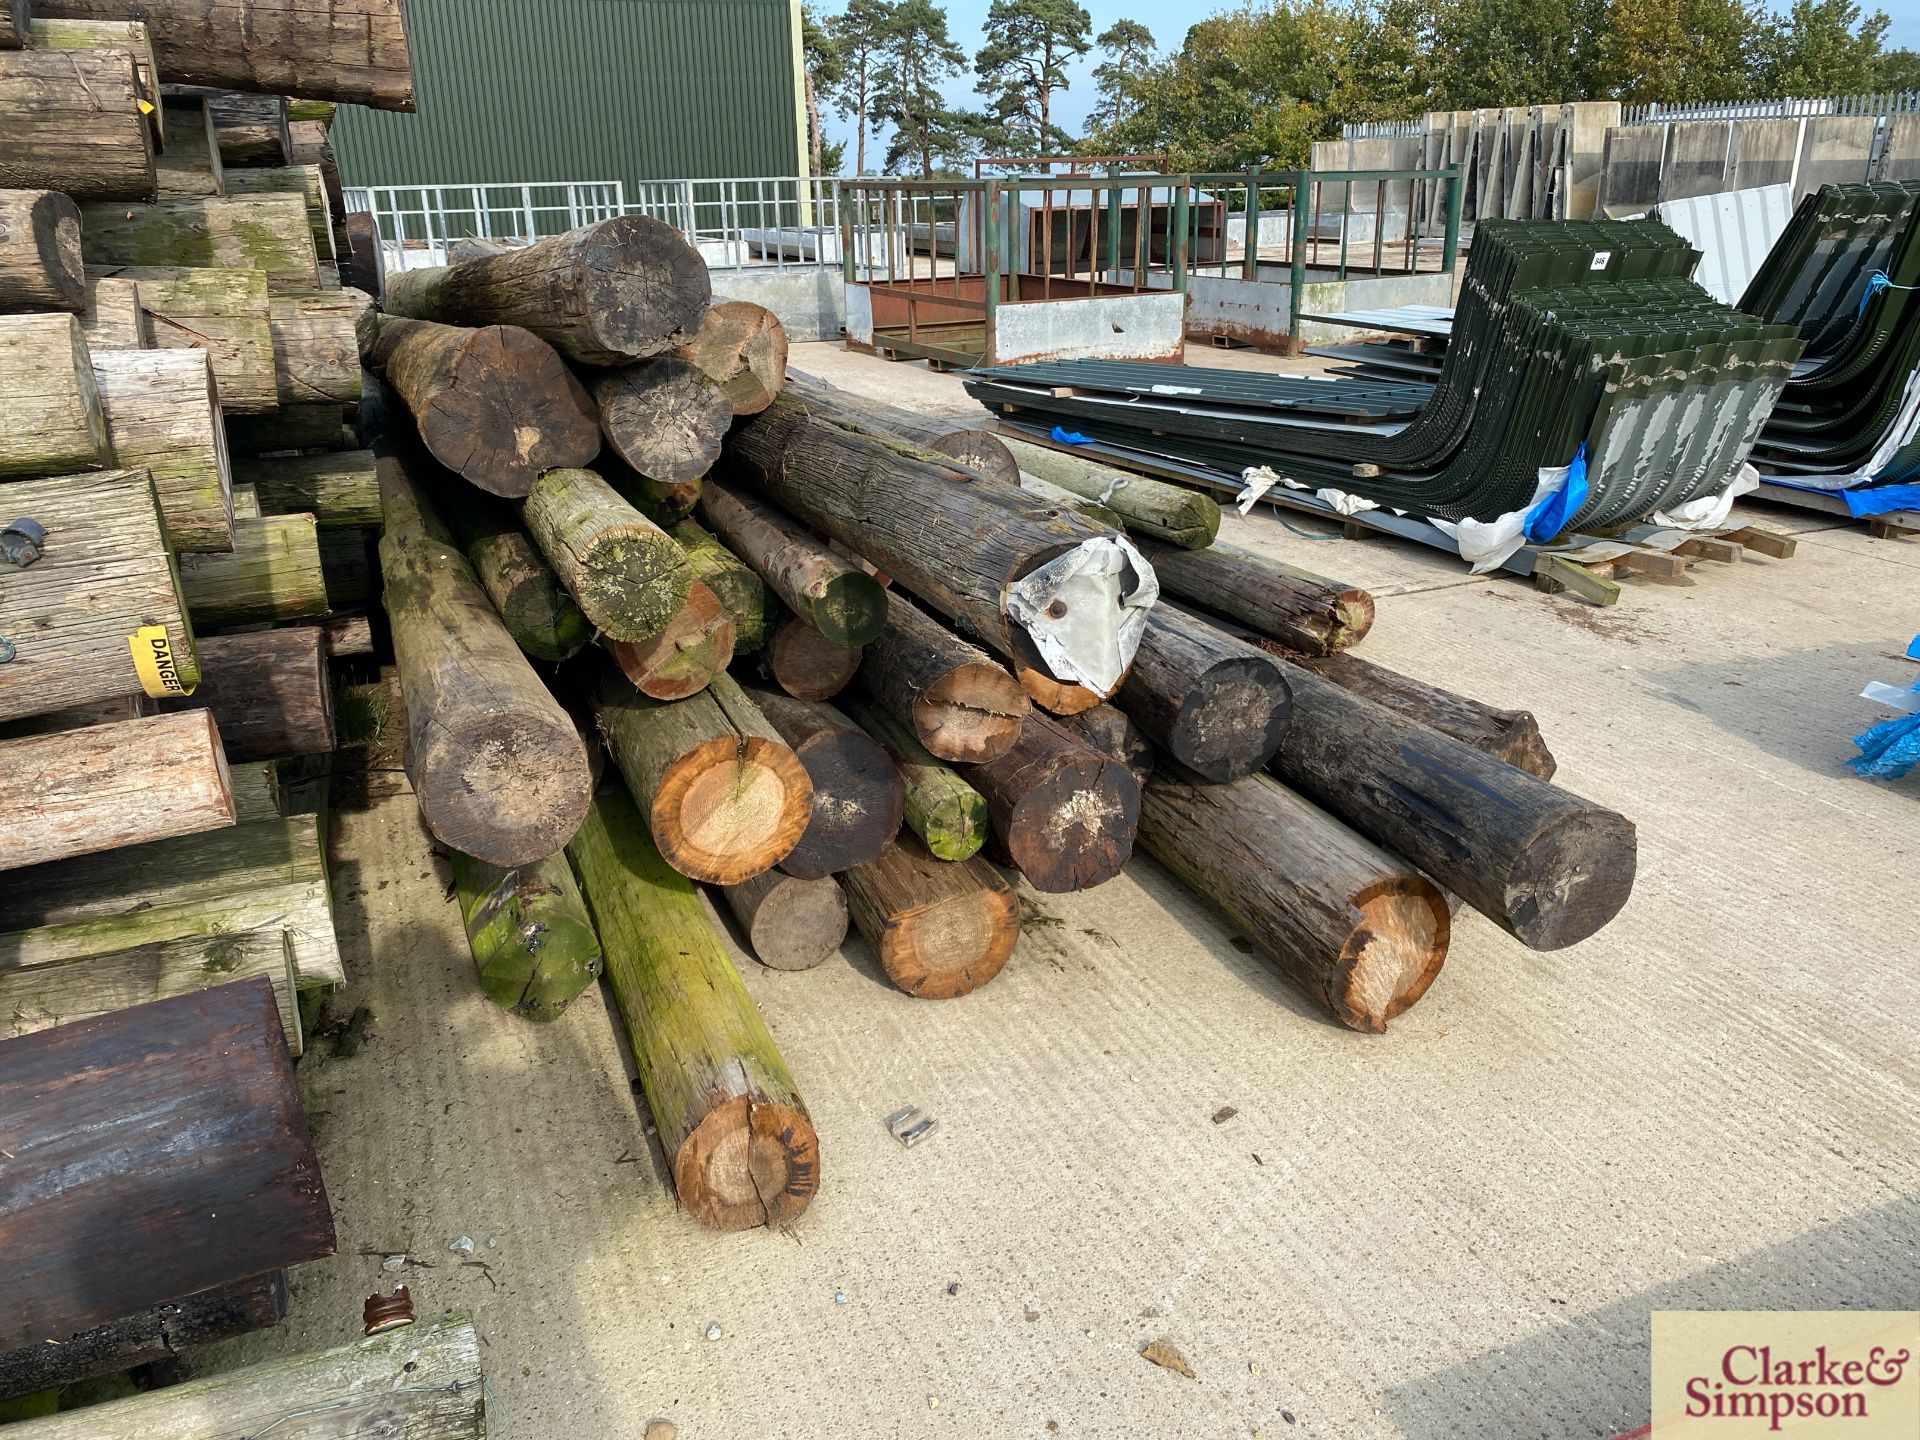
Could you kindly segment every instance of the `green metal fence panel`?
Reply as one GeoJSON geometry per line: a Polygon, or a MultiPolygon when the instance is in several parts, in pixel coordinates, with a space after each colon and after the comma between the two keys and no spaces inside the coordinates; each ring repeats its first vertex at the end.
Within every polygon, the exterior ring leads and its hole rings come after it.
{"type": "Polygon", "coordinates": [[[662,178],[791,175],[804,172],[804,108],[796,62],[797,0],[410,0],[419,110],[411,115],[342,107],[332,133],[344,181],[351,186],[621,179],[631,193],[641,181],[662,178]]]}

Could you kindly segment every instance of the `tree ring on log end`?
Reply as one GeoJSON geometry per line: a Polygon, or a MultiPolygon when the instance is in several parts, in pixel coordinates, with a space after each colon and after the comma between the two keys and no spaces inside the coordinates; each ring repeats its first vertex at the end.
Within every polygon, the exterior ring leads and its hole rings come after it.
{"type": "Polygon", "coordinates": [[[1385,1032],[1388,1022],[1418,1001],[1441,972],[1450,938],[1450,916],[1444,895],[1425,878],[1411,877],[1386,882],[1354,896],[1353,905],[1360,919],[1329,975],[1327,999],[1339,1019],[1353,1029],[1373,1033],[1385,1032]]]}
{"type": "Polygon", "coordinates": [[[668,536],[654,528],[635,525],[600,532],[581,559],[580,601],[584,611],[609,637],[632,644],[648,640],[664,631],[685,608],[694,581],[684,551],[668,536]]]}
{"type": "Polygon", "coordinates": [[[451,364],[449,378],[417,416],[422,439],[435,458],[487,492],[510,498],[525,498],[541,471],[587,465],[598,455],[601,439],[584,390],[549,345],[518,327],[495,325],[476,330],[462,342],[451,364]],[[573,399],[570,405],[552,403],[561,395],[573,399]]]}
{"type": "Polygon", "coordinates": [[[422,808],[431,817],[435,837],[468,855],[504,867],[533,863],[562,849],[584,819],[593,789],[584,745],[576,730],[539,723],[534,717],[505,713],[456,732],[440,732],[441,741],[419,757],[415,777],[416,789],[433,803],[422,808]]]}
{"type": "Polygon", "coordinates": [[[888,926],[879,949],[879,959],[889,978],[902,990],[919,998],[944,999],[965,995],[992,980],[1006,964],[1019,938],[1017,902],[1011,889],[983,889],[941,899],[928,906],[896,916],[888,926]]]}
{"type": "Polygon", "coordinates": [[[874,577],[862,571],[852,570],[835,576],[826,582],[808,616],[826,639],[842,645],[863,646],[877,639],[885,627],[889,604],[885,589],[874,577]]]}
{"type": "Polygon", "coordinates": [[[796,845],[811,818],[812,785],[801,763],[789,748],[757,736],[707,740],[672,763],[663,775],[652,805],[651,827],[657,846],[674,869],[692,879],[715,884],[736,884],[779,863],[796,845]]]}
{"type": "Polygon", "coordinates": [[[583,278],[580,297],[595,340],[609,352],[639,358],[655,355],[695,334],[711,300],[711,282],[706,263],[675,227],[647,216],[627,214],[593,228],[578,258],[583,278]]]}
{"type": "Polygon", "coordinates": [[[797,1107],[767,1099],[737,1094],[709,1110],[677,1149],[673,1159],[674,1183],[679,1199],[696,1218],[713,1228],[732,1231],[784,1223],[801,1215],[819,1186],[818,1140],[807,1116],[797,1107]]]}
{"type": "Polygon", "coordinates": [[[1211,668],[1182,700],[1180,709],[1169,728],[1168,747],[1177,759],[1208,780],[1221,783],[1262,770],[1282,743],[1291,712],[1290,693],[1273,662],[1249,656],[1221,662],[1211,668]]]}
{"type": "Polygon", "coordinates": [[[790,972],[814,968],[838,950],[848,928],[848,905],[840,884],[831,880],[805,880],[779,874],[774,895],[761,903],[747,936],[754,955],[767,967],[790,972]]]}
{"type": "Polygon", "coordinates": [[[972,661],[948,671],[913,701],[913,720],[922,744],[938,758],[967,763],[983,763],[1002,757],[1017,742],[1031,703],[1017,681],[1000,666],[972,661]]]}
{"type": "Polygon", "coordinates": [[[1534,950],[1549,951],[1569,947],[1591,936],[1614,918],[1630,896],[1636,872],[1637,840],[1634,824],[1617,813],[1595,807],[1570,813],[1532,838],[1507,878],[1504,890],[1507,930],[1534,950]]]}
{"type": "Polygon", "coordinates": [[[1011,810],[1003,843],[1011,860],[1037,890],[1056,893],[1089,889],[1118,875],[1130,855],[1140,809],[1140,790],[1125,767],[1085,748],[1022,794],[1011,810]]]}

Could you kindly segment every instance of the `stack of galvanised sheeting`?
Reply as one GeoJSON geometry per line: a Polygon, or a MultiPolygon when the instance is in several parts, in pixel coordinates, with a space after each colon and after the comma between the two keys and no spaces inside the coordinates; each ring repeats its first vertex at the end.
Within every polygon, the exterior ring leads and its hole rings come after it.
{"type": "Polygon", "coordinates": [[[1414,374],[1398,381],[1281,382],[1200,370],[1070,363],[989,370],[970,378],[969,390],[988,407],[1017,406],[1107,443],[1237,476],[1261,464],[1296,482],[1348,491],[1382,504],[1450,520],[1490,520],[1531,505],[1542,468],[1565,466],[1584,455],[1589,494],[1569,522],[1575,528],[1627,522],[1722,490],[1735,477],[1801,350],[1791,326],[1764,323],[1714,300],[1688,278],[1697,256],[1678,236],[1657,222],[1485,223],[1476,238],[1443,367],[1429,391],[1414,374]]]}

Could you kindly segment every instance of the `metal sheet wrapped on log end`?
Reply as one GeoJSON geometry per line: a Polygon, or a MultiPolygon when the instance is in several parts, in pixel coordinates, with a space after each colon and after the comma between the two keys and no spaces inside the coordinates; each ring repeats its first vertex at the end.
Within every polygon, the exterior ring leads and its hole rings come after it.
{"type": "Polygon", "coordinates": [[[955,863],[934,859],[911,834],[902,834],[875,860],[843,876],[853,918],[891,981],[904,991],[919,998],[944,999],[969,994],[995,977],[1005,966],[1020,936],[1021,924],[1017,895],[995,869],[978,857],[955,863]]]}
{"type": "Polygon", "coordinates": [[[1422,996],[1441,972],[1451,932],[1446,899],[1431,881],[1265,774],[1206,784],[1190,772],[1164,767],[1150,778],[1144,790],[1140,827],[1141,846],[1242,931],[1255,948],[1352,1029],[1378,1033],[1422,996]]]}

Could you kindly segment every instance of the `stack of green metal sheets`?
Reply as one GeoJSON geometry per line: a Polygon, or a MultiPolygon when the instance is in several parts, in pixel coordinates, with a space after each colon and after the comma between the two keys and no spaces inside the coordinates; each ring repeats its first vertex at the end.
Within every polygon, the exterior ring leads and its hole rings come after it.
{"type": "Polygon", "coordinates": [[[1243,376],[1190,367],[1063,362],[975,371],[966,380],[971,394],[992,409],[1010,406],[1111,446],[1233,477],[1261,465],[1310,488],[1335,488],[1418,515],[1488,521],[1532,506],[1543,469],[1568,466],[1584,455],[1587,494],[1567,523],[1578,530],[1626,523],[1725,489],[1741,466],[1803,348],[1795,326],[1763,322],[1716,301],[1688,278],[1698,257],[1680,236],[1654,221],[1482,222],[1475,238],[1442,369],[1432,386],[1376,380],[1293,381],[1309,393],[1298,399],[1250,405],[1243,376]],[[1365,398],[1375,406],[1364,420],[1341,418],[1342,405],[1365,398]],[[1409,405],[1422,390],[1427,402],[1410,414],[1409,405]]]}

